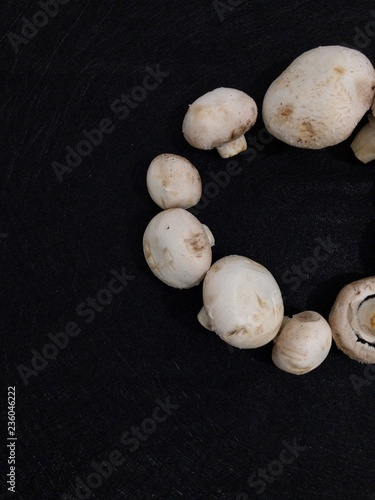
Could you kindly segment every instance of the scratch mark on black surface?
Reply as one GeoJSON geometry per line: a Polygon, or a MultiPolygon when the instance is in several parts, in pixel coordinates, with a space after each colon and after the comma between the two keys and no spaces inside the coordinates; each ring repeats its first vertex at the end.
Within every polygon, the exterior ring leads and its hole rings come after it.
{"type": "MultiPolygon", "coordinates": [[[[33,105],[39,94],[35,92],[36,88],[42,81],[53,60],[55,55],[57,54],[58,50],[69,35],[80,19],[85,11],[87,4],[82,11],[63,38],[54,49],[51,55],[48,63],[45,67],[43,72],[36,83],[31,90],[28,95],[24,98],[23,102],[19,103],[19,107],[22,108],[25,103],[29,102],[33,95],[34,97],[31,102],[33,105]]],[[[47,82],[43,90],[44,90],[48,87],[49,83],[47,82]]],[[[25,139],[25,135],[21,147],[22,148],[25,139]]],[[[29,108],[29,114],[31,109],[31,104],[29,108]]]]}

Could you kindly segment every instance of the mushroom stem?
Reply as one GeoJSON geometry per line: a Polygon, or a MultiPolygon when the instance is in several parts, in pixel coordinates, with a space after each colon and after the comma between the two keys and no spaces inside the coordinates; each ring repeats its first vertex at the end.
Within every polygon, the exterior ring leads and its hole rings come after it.
{"type": "Polygon", "coordinates": [[[229,158],[238,154],[246,150],[247,148],[247,143],[245,138],[244,135],[243,135],[238,138],[230,142],[228,142],[219,147],[216,148],[222,158],[229,158]]]}
{"type": "Polygon", "coordinates": [[[203,229],[207,236],[211,247],[215,245],[215,240],[213,235],[209,228],[204,224],[202,224],[203,229]]]}
{"type": "Polygon", "coordinates": [[[351,309],[353,312],[352,326],[354,331],[361,331],[361,338],[366,341],[370,343],[375,343],[375,297],[373,296],[361,301],[359,305],[354,302],[352,305],[351,309]],[[356,315],[356,309],[359,312],[356,315]]]}
{"type": "Polygon", "coordinates": [[[208,330],[212,331],[212,327],[211,326],[210,321],[207,315],[204,307],[202,307],[202,308],[198,314],[197,317],[198,320],[201,325],[208,330]]]}
{"type": "Polygon", "coordinates": [[[364,126],[359,132],[352,143],[351,147],[355,155],[361,162],[366,164],[375,159],[375,130],[373,116],[369,114],[369,123],[364,126]]]}

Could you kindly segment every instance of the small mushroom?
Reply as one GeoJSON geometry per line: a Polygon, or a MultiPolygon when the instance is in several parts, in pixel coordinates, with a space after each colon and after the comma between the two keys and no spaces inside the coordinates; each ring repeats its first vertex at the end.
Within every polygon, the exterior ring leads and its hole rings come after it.
{"type": "Polygon", "coordinates": [[[319,149],[338,144],[348,138],[373,102],[375,90],[375,70],[369,59],[359,51],[341,46],[323,46],[307,51],[295,59],[291,64],[271,85],[265,95],[263,105],[263,120],[268,131],[277,138],[290,145],[302,148],[319,149]]]}
{"type": "Polygon", "coordinates": [[[210,230],[188,211],[180,208],[171,208],[159,213],[151,220],[146,228],[143,239],[143,249],[147,263],[154,274],[163,282],[172,287],[183,289],[190,288],[197,285],[201,282],[211,265],[212,257],[211,247],[214,243],[214,238],[210,230]]]}
{"type": "Polygon", "coordinates": [[[257,117],[257,107],[255,101],[248,95],[240,90],[221,87],[205,94],[191,104],[184,118],[182,129],[185,138],[190,145],[199,149],[206,150],[217,149],[221,157],[228,158],[236,155],[248,148],[244,134],[255,124],[257,117]]]}
{"type": "Polygon", "coordinates": [[[346,285],[339,293],[336,299],[329,316],[329,320],[336,345],[340,349],[351,358],[363,363],[375,363],[375,276],[356,281],[346,285]]]}
{"type": "Polygon", "coordinates": [[[204,306],[198,315],[198,321],[206,328],[214,332],[223,340],[234,347],[245,348],[255,348],[265,345],[276,336],[282,323],[284,310],[282,297],[278,284],[270,272],[262,265],[246,257],[235,255],[231,255],[218,260],[208,271],[203,283],[203,300],[204,306]]]}
{"type": "Polygon", "coordinates": [[[160,155],[153,159],[148,169],[146,178],[148,191],[151,197],[156,204],[163,209],[174,208],[189,208],[197,204],[201,198],[202,190],[202,182],[198,171],[188,159],[178,155],[165,153],[160,155]]]}
{"type": "Polygon", "coordinates": [[[352,143],[351,147],[355,155],[361,162],[366,164],[375,159],[375,118],[374,114],[375,110],[375,100],[372,106],[372,112],[368,116],[368,123],[359,131],[352,143]]]}
{"type": "Polygon", "coordinates": [[[277,367],[286,372],[299,375],[307,373],[318,367],[327,357],[331,347],[332,341],[332,334],[331,329],[327,321],[319,314],[313,311],[306,311],[295,315],[287,322],[276,339],[272,354],[273,361],[277,367]]]}

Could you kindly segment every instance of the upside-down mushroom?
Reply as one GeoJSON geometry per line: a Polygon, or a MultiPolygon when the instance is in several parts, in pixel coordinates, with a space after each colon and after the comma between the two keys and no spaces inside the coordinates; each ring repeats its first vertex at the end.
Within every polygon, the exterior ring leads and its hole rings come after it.
{"type": "Polygon", "coordinates": [[[331,310],[329,317],[329,322],[332,329],[333,337],[338,348],[353,359],[363,363],[375,363],[375,276],[356,281],[346,285],[339,293],[331,310]]]}

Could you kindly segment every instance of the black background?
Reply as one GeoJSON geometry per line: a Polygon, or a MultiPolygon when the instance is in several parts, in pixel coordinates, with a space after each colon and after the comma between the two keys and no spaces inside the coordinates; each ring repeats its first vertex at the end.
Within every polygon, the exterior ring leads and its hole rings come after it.
{"type": "MultiPolygon", "coordinates": [[[[260,107],[269,84],[302,52],[320,45],[344,44],[359,48],[375,63],[375,5],[368,1],[239,1],[220,16],[212,2],[163,0],[150,2],[70,1],[27,43],[20,44],[16,55],[8,33],[21,34],[23,16],[30,20],[40,8],[37,2],[6,1],[2,5],[1,189],[0,233],[1,291],[1,406],[3,410],[1,498],[41,499],[75,498],[76,480],[94,472],[90,462],[106,460],[117,449],[125,460],[91,494],[91,499],[321,499],[374,499],[374,381],[355,389],[352,375],[363,378],[365,366],[353,361],[334,346],[323,366],[300,378],[280,371],[271,362],[271,345],[255,350],[230,349],[217,336],[200,328],[195,317],[201,306],[201,286],[181,292],[159,282],[144,263],[141,237],[148,222],[159,210],[149,197],[144,180],[149,163],[156,155],[166,152],[184,155],[200,170],[204,186],[228,164],[216,151],[198,151],[186,144],[180,129],[187,105],[204,93],[222,85],[250,93],[260,107]],[[66,149],[84,139],[83,130],[92,130],[107,117],[115,127],[81,164],[58,180],[51,163],[65,163],[66,149]],[[69,321],[76,321],[82,331],[43,368],[23,382],[18,366],[31,367],[32,349],[41,353],[51,334],[61,332],[69,321]],[[119,271],[135,277],[89,324],[76,313],[77,306],[107,286],[113,270],[119,271]],[[6,404],[8,386],[16,386],[17,454],[17,494],[7,493],[6,404]],[[158,398],[178,406],[133,453],[119,441],[123,434],[152,416],[158,398]],[[168,74],[123,120],[110,109],[113,102],[141,85],[149,67],[168,74]],[[258,495],[259,488],[247,484],[247,479],[279,458],[281,451],[295,440],[304,450],[258,495]],[[371,36],[359,39],[356,35],[367,28],[371,36]]],[[[363,166],[352,154],[349,141],[321,151],[296,150],[274,139],[249,163],[246,153],[236,157],[242,169],[200,212],[199,219],[210,227],[216,239],[214,260],[229,254],[243,254],[267,266],[280,284],[288,314],[313,309],[326,316],[343,284],[375,273],[374,246],[374,165],[363,166]],[[301,266],[319,245],[317,238],[333,242],[327,258],[297,284],[288,282],[292,266],[301,266]]],[[[260,117],[248,136],[256,137],[264,126],[260,117]]]]}

